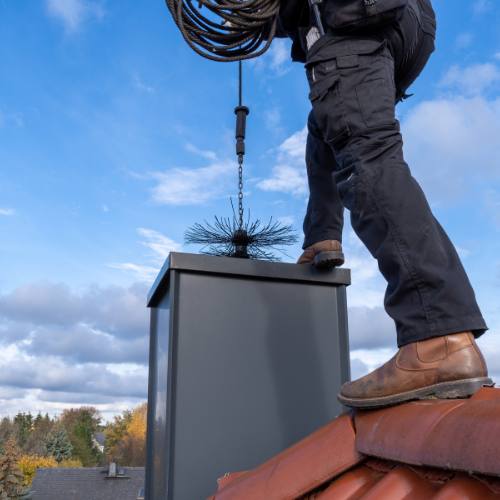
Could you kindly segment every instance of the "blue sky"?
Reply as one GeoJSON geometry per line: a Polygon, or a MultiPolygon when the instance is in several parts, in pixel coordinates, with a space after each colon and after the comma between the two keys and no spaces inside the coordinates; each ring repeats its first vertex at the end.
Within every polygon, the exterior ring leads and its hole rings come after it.
{"type": "MultiPolygon", "coordinates": [[[[170,250],[196,251],[183,245],[184,230],[194,222],[230,211],[228,198],[235,193],[236,170],[233,139],[237,65],[212,63],[191,52],[176,29],[162,0],[137,2],[126,0],[41,0],[36,2],[0,0],[0,345],[0,415],[23,410],[57,412],[72,404],[96,404],[106,417],[146,397],[147,321],[144,296],[157,270],[170,250]]],[[[459,249],[491,331],[481,342],[493,372],[500,381],[500,299],[500,6],[493,0],[434,0],[438,21],[437,49],[425,71],[411,91],[416,95],[398,108],[405,139],[405,153],[416,178],[420,181],[436,214],[459,249]]],[[[274,217],[294,224],[299,231],[307,197],[303,156],[305,136],[304,125],[310,107],[302,65],[288,61],[289,42],[278,39],[264,57],[245,64],[245,102],[249,107],[246,178],[246,202],[255,216],[274,217]]],[[[356,376],[384,361],[393,352],[396,332],[381,307],[384,288],[375,264],[347,225],[345,233],[347,264],[354,273],[349,293],[353,371],[356,376]]],[[[299,246],[289,250],[291,261],[299,254],[299,246]]]]}

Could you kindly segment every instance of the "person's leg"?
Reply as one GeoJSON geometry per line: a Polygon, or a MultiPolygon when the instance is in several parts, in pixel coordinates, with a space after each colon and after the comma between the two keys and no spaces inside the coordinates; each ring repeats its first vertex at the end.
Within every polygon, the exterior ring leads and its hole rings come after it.
{"type": "Polygon", "coordinates": [[[310,113],[308,120],[308,133],[306,145],[306,163],[309,192],[309,200],[303,226],[305,236],[303,245],[304,249],[322,240],[335,240],[342,241],[343,218],[344,209],[337,191],[336,183],[333,178],[333,174],[335,167],[335,158],[329,145],[323,140],[314,120],[314,116],[310,113]]]}
{"type": "MultiPolygon", "coordinates": [[[[449,334],[472,331],[477,337],[486,330],[474,293],[456,251],[442,228],[434,217],[423,192],[411,174],[403,156],[402,139],[395,115],[395,96],[394,61],[386,43],[376,39],[340,38],[329,36],[319,41],[309,55],[308,67],[314,116],[335,157],[337,172],[335,176],[340,197],[344,206],[350,210],[353,229],[378,261],[379,268],[388,283],[385,298],[385,308],[395,322],[400,347],[439,337],[444,341],[434,341],[440,346],[427,356],[434,361],[445,352],[445,357],[455,352],[451,346],[460,345],[461,354],[471,354],[467,359],[452,358],[460,363],[473,361],[473,370],[464,375],[459,369],[451,376],[452,380],[463,375],[472,382],[463,389],[472,389],[473,384],[487,381],[483,362],[477,354],[475,344],[466,335],[458,340],[444,338],[449,334]]],[[[440,379],[438,371],[414,366],[415,370],[431,370],[433,377],[411,377],[404,390],[440,379]]],[[[395,374],[390,370],[377,379],[380,386],[385,377],[395,374]]],[[[397,390],[387,382],[384,389],[397,390]]]]}
{"type": "Polygon", "coordinates": [[[386,310],[396,322],[399,346],[415,341],[459,331],[473,330],[478,336],[487,329],[475,299],[474,293],[455,249],[432,213],[424,194],[417,182],[412,176],[403,156],[402,139],[395,115],[395,97],[394,62],[387,47],[376,39],[342,38],[331,37],[312,49],[310,68],[311,97],[315,120],[334,153],[338,193],[343,205],[350,210],[353,229],[378,261],[380,270],[388,282],[385,300],[386,310]]]}
{"type": "Polygon", "coordinates": [[[343,256],[341,252],[341,247],[343,223],[343,207],[338,194],[336,184],[332,176],[335,168],[335,159],[331,148],[323,139],[314,120],[314,116],[311,112],[308,119],[308,133],[306,147],[306,163],[309,191],[309,199],[303,224],[304,238],[303,247],[305,251],[300,257],[297,263],[313,263],[315,258],[320,252],[323,257],[319,264],[326,267],[343,264],[343,256]]]}

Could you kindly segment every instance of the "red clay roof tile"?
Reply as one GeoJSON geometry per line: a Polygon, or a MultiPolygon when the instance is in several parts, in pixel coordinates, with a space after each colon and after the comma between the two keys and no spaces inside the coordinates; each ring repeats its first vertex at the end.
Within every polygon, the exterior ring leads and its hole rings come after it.
{"type": "MultiPolygon", "coordinates": [[[[462,473],[447,472],[443,474],[438,470],[430,470],[426,468],[409,466],[401,464],[394,466],[393,462],[387,462],[385,468],[376,463],[376,469],[370,470],[374,465],[370,459],[359,465],[336,478],[329,484],[323,487],[322,491],[316,491],[299,499],[302,500],[500,500],[500,492],[489,483],[489,478],[482,476],[469,476],[462,473]]],[[[239,496],[233,496],[234,500],[238,500],[239,496]]]]}
{"type": "Polygon", "coordinates": [[[379,481],[367,492],[362,496],[363,500],[379,500],[384,499],[389,500],[428,500],[433,497],[437,488],[432,483],[425,480],[425,478],[420,476],[415,472],[406,467],[401,466],[394,469],[386,475],[379,481]]]}
{"type": "Polygon", "coordinates": [[[500,498],[478,480],[474,480],[469,477],[464,476],[462,477],[457,477],[442,487],[438,494],[432,500],[448,500],[471,499],[478,499],[485,500],[496,499],[500,498]]]}
{"type": "Polygon", "coordinates": [[[357,449],[362,453],[409,464],[421,465],[500,476],[500,390],[487,389],[479,392],[476,397],[466,400],[438,401],[420,401],[375,411],[359,412],[355,417],[357,449]]]}
{"type": "Polygon", "coordinates": [[[317,500],[347,500],[359,498],[371,488],[384,474],[365,466],[360,466],[352,470],[347,472],[339,478],[331,483],[331,485],[314,497],[317,500]]]}
{"type": "Polygon", "coordinates": [[[355,436],[351,418],[347,415],[343,415],[329,424],[257,468],[229,482],[216,493],[213,499],[218,500],[236,499],[241,500],[278,500],[293,499],[303,495],[362,461],[363,457],[356,451],[354,443],[355,436]]]}

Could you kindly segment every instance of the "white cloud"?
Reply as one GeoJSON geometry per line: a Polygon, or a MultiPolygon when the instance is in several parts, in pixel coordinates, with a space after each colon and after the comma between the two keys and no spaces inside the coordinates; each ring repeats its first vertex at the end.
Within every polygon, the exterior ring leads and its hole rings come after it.
{"type": "Polygon", "coordinates": [[[271,177],[260,181],[256,184],[261,190],[288,193],[298,196],[304,196],[308,194],[307,179],[305,161],[305,150],[307,135],[307,127],[293,134],[284,141],[277,149],[276,163],[271,172],[271,177]]]}
{"type": "Polygon", "coordinates": [[[190,143],[186,143],[185,147],[187,151],[192,153],[205,159],[211,161],[215,161],[217,160],[217,156],[215,152],[210,150],[205,150],[201,149],[190,143]]]}
{"type": "Polygon", "coordinates": [[[457,92],[462,95],[469,96],[477,96],[488,90],[492,87],[497,85],[500,81],[500,68],[496,65],[492,63],[482,63],[465,67],[461,67],[457,65],[452,66],[447,72],[438,84],[442,87],[447,87],[452,90],[457,92]]]}
{"type": "MultiPolygon", "coordinates": [[[[343,248],[346,259],[346,265],[351,271],[352,284],[347,289],[349,308],[370,309],[384,325],[387,325],[383,316],[379,314],[379,310],[383,304],[386,283],[379,271],[377,261],[371,256],[369,252],[353,230],[351,226],[347,211],[344,211],[345,216],[343,244],[343,248]]],[[[378,328],[376,324],[365,324],[369,328],[372,326],[378,328]]],[[[360,331],[360,337],[364,336],[365,334],[360,331]]],[[[367,331],[365,335],[371,335],[367,331]]]]}
{"type": "Polygon", "coordinates": [[[369,372],[369,369],[367,365],[362,361],[358,358],[351,358],[350,361],[351,380],[354,380],[359,378],[363,376],[369,372]]]}
{"type": "Polygon", "coordinates": [[[344,244],[344,252],[346,256],[346,264],[351,271],[353,285],[348,289],[349,305],[353,307],[368,307],[373,308],[383,304],[384,292],[384,283],[378,270],[378,263],[370,256],[362,256],[353,252],[344,244]]]}
{"type": "Polygon", "coordinates": [[[284,129],[283,126],[281,113],[279,109],[275,107],[271,107],[264,112],[264,117],[265,125],[268,130],[274,134],[282,133],[284,129]]]}
{"type": "Polygon", "coordinates": [[[109,267],[120,270],[133,273],[139,281],[149,283],[153,282],[157,275],[160,269],[170,252],[182,250],[182,244],[177,242],[157,231],[146,228],[138,228],[137,232],[144,239],[139,243],[152,251],[148,258],[152,264],[140,264],[128,262],[124,263],[115,263],[109,264],[109,267]]]}
{"type": "Polygon", "coordinates": [[[259,188],[265,191],[274,191],[294,194],[295,195],[307,195],[304,175],[296,168],[292,165],[288,164],[280,163],[273,167],[272,172],[273,176],[271,178],[261,181],[257,184],[259,188]]]}
{"type": "Polygon", "coordinates": [[[0,358],[0,386],[27,389],[40,389],[48,391],[130,397],[145,398],[147,389],[147,374],[144,366],[141,373],[135,373],[130,376],[121,376],[110,372],[104,365],[93,363],[73,364],[56,357],[28,355],[14,346],[10,346],[4,349],[8,351],[7,356],[0,358]]]}
{"type": "Polygon", "coordinates": [[[145,398],[147,389],[148,313],[145,303],[147,287],[137,284],[128,288],[113,286],[103,288],[94,286],[78,292],[63,284],[47,283],[31,283],[0,295],[0,415],[32,410],[59,411],[76,403],[95,405],[110,415],[145,398]]]}
{"type": "Polygon", "coordinates": [[[270,57],[270,66],[276,73],[281,74],[288,71],[289,67],[286,66],[290,64],[290,50],[289,45],[285,39],[275,39],[273,43],[269,53],[270,57]]]}
{"type": "Polygon", "coordinates": [[[151,283],[153,282],[157,275],[159,270],[158,267],[155,267],[126,262],[127,263],[112,263],[108,265],[110,268],[119,270],[129,272],[134,274],[136,279],[142,282],[151,283]]]}
{"type": "Polygon", "coordinates": [[[152,196],[154,201],[160,204],[169,205],[200,205],[227,194],[230,179],[232,174],[236,173],[236,165],[234,161],[226,160],[214,161],[211,162],[208,166],[199,168],[175,168],[162,172],[155,172],[150,175],[158,182],[152,190],[152,196]]]}
{"type": "Polygon", "coordinates": [[[292,63],[290,57],[290,40],[283,38],[275,38],[269,50],[262,56],[256,59],[251,59],[249,62],[258,72],[267,76],[280,77],[288,73],[292,67],[292,63]]]}
{"type": "Polygon", "coordinates": [[[11,216],[15,215],[15,210],[11,208],[0,208],[0,216],[11,216]]]}
{"type": "Polygon", "coordinates": [[[65,30],[69,33],[78,31],[82,24],[88,20],[94,19],[99,20],[103,18],[104,14],[104,10],[101,4],[97,2],[88,0],[46,0],[47,9],[49,14],[63,23],[65,30]]]}
{"type": "Polygon", "coordinates": [[[475,183],[483,182],[487,179],[494,179],[500,177],[500,98],[489,100],[483,97],[459,97],[422,102],[413,108],[404,119],[402,125],[405,142],[405,154],[414,174],[423,185],[424,190],[433,203],[457,199],[467,188],[469,192],[475,183]]]}
{"type": "Polygon", "coordinates": [[[392,348],[368,349],[357,349],[351,350],[350,356],[351,362],[351,375],[353,379],[362,376],[371,371],[377,368],[389,360],[398,349],[394,347],[392,348]]]}
{"type": "Polygon", "coordinates": [[[350,346],[351,350],[382,348],[394,348],[397,343],[397,338],[396,329],[394,323],[382,307],[352,307],[349,301],[349,328],[350,346]]]}
{"type": "Polygon", "coordinates": [[[145,334],[144,328],[147,318],[147,312],[144,305],[148,287],[143,284],[134,284],[129,287],[110,286],[104,287],[92,286],[80,291],[74,290],[64,283],[40,282],[42,283],[28,283],[0,296],[0,327],[3,331],[0,337],[0,343],[8,337],[14,340],[20,341],[29,337],[32,331],[43,326],[69,329],[81,325],[86,325],[90,328],[116,336],[124,336],[128,338],[136,338],[145,334]]]}
{"type": "Polygon", "coordinates": [[[182,247],[182,244],[178,243],[159,232],[151,229],[143,228],[139,228],[137,233],[146,239],[140,243],[151,250],[152,250],[154,259],[158,262],[161,266],[171,252],[180,251],[182,247]]]}

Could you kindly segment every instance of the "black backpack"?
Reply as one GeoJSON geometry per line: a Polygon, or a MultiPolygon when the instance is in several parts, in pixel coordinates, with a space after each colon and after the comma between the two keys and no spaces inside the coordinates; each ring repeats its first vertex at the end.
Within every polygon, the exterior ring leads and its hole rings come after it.
{"type": "Polygon", "coordinates": [[[370,27],[374,26],[378,26],[392,22],[398,18],[408,4],[408,0],[323,0],[322,5],[322,17],[326,25],[335,30],[348,32],[370,27]]]}

